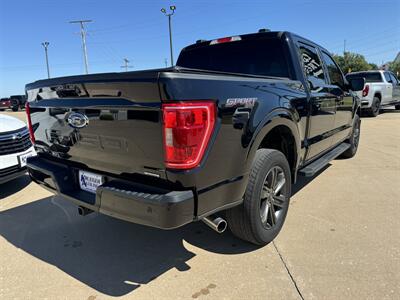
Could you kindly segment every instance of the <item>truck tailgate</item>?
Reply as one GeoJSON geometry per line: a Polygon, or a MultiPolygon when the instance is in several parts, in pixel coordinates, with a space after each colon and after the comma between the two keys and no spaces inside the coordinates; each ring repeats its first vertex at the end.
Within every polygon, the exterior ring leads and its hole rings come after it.
{"type": "Polygon", "coordinates": [[[30,115],[37,147],[42,151],[57,158],[81,164],[85,168],[117,174],[128,173],[144,173],[149,172],[163,177],[162,117],[160,113],[161,104],[158,86],[158,69],[140,72],[114,73],[59,78],[39,81],[26,86],[30,108],[30,115]]]}

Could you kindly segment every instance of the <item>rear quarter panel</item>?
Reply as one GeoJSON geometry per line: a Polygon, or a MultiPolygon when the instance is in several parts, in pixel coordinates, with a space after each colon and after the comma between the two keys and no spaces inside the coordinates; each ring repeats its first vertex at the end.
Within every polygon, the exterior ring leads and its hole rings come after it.
{"type": "Polygon", "coordinates": [[[166,175],[169,180],[180,183],[185,186],[196,186],[201,198],[201,192],[212,187],[235,185],[232,189],[227,188],[221,189],[212,197],[199,201],[199,215],[214,207],[220,207],[225,205],[227,201],[233,202],[242,198],[247,182],[247,178],[255,152],[266,134],[275,126],[284,124],[291,128],[296,139],[298,149],[301,153],[301,142],[304,138],[307,115],[307,96],[303,86],[300,82],[296,81],[276,79],[258,79],[235,76],[188,74],[172,73],[166,73],[159,76],[160,92],[162,101],[214,100],[218,108],[218,116],[215,130],[205,155],[199,167],[189,171],[181,171],[167,170],[166,175]],[[242,104],[230,105],[228,99],[254,99],[254,105],[242,104]]]}

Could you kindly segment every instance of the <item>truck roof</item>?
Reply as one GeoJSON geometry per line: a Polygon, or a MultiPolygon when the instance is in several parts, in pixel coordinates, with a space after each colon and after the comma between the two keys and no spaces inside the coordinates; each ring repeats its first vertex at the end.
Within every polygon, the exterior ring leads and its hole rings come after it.
{"type": "Polygon", "coordinates": [[[351,72],[347,74],[352,74],[367,73],[374,73],[379,72],[381,73],[386,71],[384,70],[368,70],[364,71],[361,71],[351,72]]]}
{"type": "Polygon", "coordinates": [[[242,41],[243,40],[246,40],[256,38],[281,38],[284,36],[295,37],[303,40],[324,50],[328,53],[330,53],[331,52],[324,47],[308,39],[289,31],[268,31],[261,29],[259,32],[253,33],[235,35],[229,36],[231,37],[218,38],[211,40],[199,40],[195,43],[190,45],[183,48],[182,51],[194,49],[200,47],[208,46],[214,41],[215,41],[226,38],[231,38],[240,37],[242,41]]]}
{"type": "MultiPolygon", "coordinates": [[[[232,37],[239,37],[243,40],[262,37],[272,38],[276,37],[277,38],[281,38],[281,36],[286,32],[282,31],[262,31],[262,32],[243,34],[229,36],[232,37]]],[[[182,49],[182,51],[210,45],[211,42],[222,38],[215,38],[217,39],[209,40],[199,40],[195,43],[187,46],[182,49]]]]}

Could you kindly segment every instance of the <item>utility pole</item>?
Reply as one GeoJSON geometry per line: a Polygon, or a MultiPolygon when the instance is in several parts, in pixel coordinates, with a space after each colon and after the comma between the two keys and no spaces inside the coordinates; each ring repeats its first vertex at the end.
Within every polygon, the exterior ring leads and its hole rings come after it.
{"type": "Polygon", "coordinates": [[[176,9],[176,6],[172,5],[171,7],[170,5],[170,13],[167,13],[166,9],[164,8],[161,9],[161,11],[164,15],[168,17],[169,30],[170,48],[171,66],[175,65],[174,64],[173,55],[172,38],[172,33],[171,18],[174,13],[176,9]]]}
{"type": "Polygon", "coordinates": [[[124,65],[120,67],[122,68],[125,68],[125,72],[129,71],[128,70],[128,68],[133,68],[133,66],[130,66],[128,65],[130,61],[126,58],[124,58],[123,61],[124,61],[124,65]]]}
{"type": "MultiPolygon", "coordinates": [[[[344,39],[343,52],[343,59],[345,66],[346,64],[346,55],[345,57],[346,53],[346,39],[344,39]]],[[[347,70],[347,72],[350,72],[350,70],[347,70]]]]}
{"type": "Polygon", "coordinates": [[[46,41],[41,43],[44,48],[45,52],[46,63],[47,69],[47,73],[49,79],[50,77],[50,71],[49,67],[48,54],[48,50],[49,42],[46,41]]]}
{"type": "Polygon", "coordinates": [[[88,60],[86,42],[86,37],[87,33],[84,26],[84,23],[88,23],[93,21],[91,20],[79,20],[75,21],[71,21],[68,23],[79,23],[80,25],[81,32],[80,32],[82,40],[83,56],[84,54],[85,69],[87,75],[89,73],[88,68],[88,60]]]}
{"type": "Polygon", "coordinates": [[[165,67],[167,68],[168,64],[168,62],[167,58],[164,58],[165,67]]]}

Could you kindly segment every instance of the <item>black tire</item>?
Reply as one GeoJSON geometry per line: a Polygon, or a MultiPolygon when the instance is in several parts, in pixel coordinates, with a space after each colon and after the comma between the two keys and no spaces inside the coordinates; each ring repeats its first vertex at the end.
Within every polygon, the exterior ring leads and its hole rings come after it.
{"type": "Polygon", "coordinates": [[[400,110],[400,103],[399,105],[395,105],[395,109],[398,110],[400,110]]]}
{"type": "Polygon", "coordinates": [[[350,144],[350,148],[344,152],[339,156],[342,158],[350,158],[354,157],[358,149],[359,142],[360,136],[360,129],[361,121],[358,115],[356,114],[354,118],[353,123],[352,132],[350,137],[346,142],[350,144]]]}
{"type": "Polygon", "coordinates": [[[251,169],[243,203],[240,205],[226,211],[225,214],[229,227],[233,234],[241,239],[245,240],[257,245],[265,245],[271,242],[279,233],[284,223],[287,214],[291,192],[291,174],[289,165],[285,156],[280,152],[276,150],[264,149],[259,149],[256,153],[251,169]],[[279,185],[283,185],[276,194],[270,191],[277,190],[279,185]],[[273,181],[274,173],[277,180],[273,181]]]}
{"type": "Polygon", "coordinates": [[[18,106],[13,106],[12,109],[12,111],[17,112],[19,108],[18,106]]]}
{"type": "Polygon", "coordinates": [[[371,117],[377,117],[379,114],[380,109],[381,101],[378,97],[374,97],[373,100],[371,107],[368,111],[368,115],[371,117]]]}

